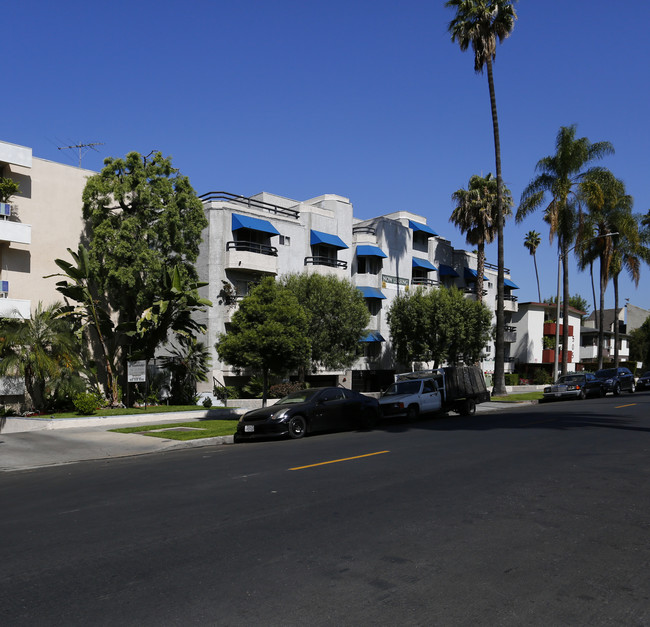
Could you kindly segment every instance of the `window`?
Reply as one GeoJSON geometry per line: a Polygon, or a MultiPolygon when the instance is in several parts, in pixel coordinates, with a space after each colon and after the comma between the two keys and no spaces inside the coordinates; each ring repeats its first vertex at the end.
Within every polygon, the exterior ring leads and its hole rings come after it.
{"type": "Polygon", "coordinates": [[[357,258],[357,273],[360,274],[364,274],[368,273],[368,258],[363,256],[357,258]]]}
{"type": "Polygon", "coordinates": [[[280,235],[279,238],[279,244],[282,245],[289,246],[290,244],[290,237],[288,236],[280,235]]]}

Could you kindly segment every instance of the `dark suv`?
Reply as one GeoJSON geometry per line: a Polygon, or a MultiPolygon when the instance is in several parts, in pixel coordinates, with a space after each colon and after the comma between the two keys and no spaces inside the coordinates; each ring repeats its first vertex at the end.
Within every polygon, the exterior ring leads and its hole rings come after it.
{"type": "Polygon", "coordinates": [[[595,372],[595,376],[602,381],[606,393],[610,392],[617,396],[624,390],[635,393],[635,380],[633,374],[628,368],[622,367],[599,370],[595,372]]]}

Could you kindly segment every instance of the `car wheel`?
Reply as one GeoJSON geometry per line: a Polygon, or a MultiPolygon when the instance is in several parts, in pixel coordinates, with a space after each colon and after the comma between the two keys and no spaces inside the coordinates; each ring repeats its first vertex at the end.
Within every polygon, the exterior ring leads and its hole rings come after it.
{"type": "Polygon", "coordinates": [[[581,400],[585,400],[587,395],[585,389],[583,388],[580,392],[578,397],[580,401],[581,400]]]}
{"type": "Polygon", "coordinates": [[[419,411],[419,407],[416,405],[410,405],[407,410],[407,419],[409,422],[417,420],[420,412],[419,411]]]}
{"type": "Polygon", "coordinates": [[[619,396],[621,393],[621,387],[620,382],[617,382],[615,385],[614,390],[614,394],[615,396],[619,396]]]}
{"type": "Polygon", "coordinates": [[[464,401],[464,402],[461,408],[461,412],[460,412],[462,416],[473,416],[476,412],[476,403],[474,399],[468,399],[464,401]]]}
{"type": "Polygon", "coordinates": [[[307,429],[307,424],[304,416],[296,415],[290,419],[288,424],[289,434],[292,439],[298,439],[303,437],[306,433],[307,429]]]}

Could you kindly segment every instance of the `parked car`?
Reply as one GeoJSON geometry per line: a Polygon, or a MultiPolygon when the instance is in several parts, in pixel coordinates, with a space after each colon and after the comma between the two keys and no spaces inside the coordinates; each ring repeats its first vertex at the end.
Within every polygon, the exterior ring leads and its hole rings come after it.
{"type": "Polygon", "coordinates": [[[574,373],[560,376],[557,381],[550,386],[544,388],[543,393],[543,401],[555,400],[576,399],[582,400],[590,396],[597,396],[601,397],[605,395],[605,387],[603,381],[591,373],[574,373]]]}
{"type": "Polygon", "coordinates": [[[250,411],[243,415],[239,421],[235,437],[238,441],[259,436],[288,436],[294,439],[301,438],[310,432],[372,427],[379,415],[379,405],[377,399],[366,396],[358,392],[340,387],[312,388],[292,393],[269,406],[250,411]]]}
{"type": "Polygon", "coordinates": [[[636,380],[636,386],[637,390],[641,390],[650,389],[650,371],[646,371],[636,380]]]}
{"type": "Polygon", "coordinates": [[[596,371],[595,376],[603,382],[606,393],[610,392],[618,396],[624,389],[634,394],[636,387],[634,377],[631,371],[625,367],[618,367],[616,368],[609,368],[596,371]]]}

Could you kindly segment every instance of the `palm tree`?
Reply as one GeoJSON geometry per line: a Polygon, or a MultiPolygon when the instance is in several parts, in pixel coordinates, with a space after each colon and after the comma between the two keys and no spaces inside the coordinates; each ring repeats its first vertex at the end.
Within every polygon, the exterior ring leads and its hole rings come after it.
{"type": "Polygon", "coordinates": [[[580,213],[579,185],[589,173],[597,171],[599,168],[586,168],[591,162],[615,151],[609,142],[598,142],[593,144],[585,137],[576,139],[576,126],[561,127],[556,138],[556,154],[546,157],[537,162],[536,169],[539,173],[523,191],[515,221],[520,222],[530,213],[542,205],[546,194],[550,195],[550,201],[545,209],[544,220],[550,225],[550,241],[557,235],[559,252],[563,268],[563,285],[562,312],[563,324],[562,373],[566,375],[567,365],[569,318],[569,283],[568,254],[581,226],[580,213]]]}
{"type": "Polygon", "coordinates": [[[541,302],[541,295],[538,271],[536,260],[536,251],[541,242],[540,233],[533,231],[529,231],[526,235],[524,245],[528,250],[533,257],[535,270],[536,274],[536,278],[538,290],[538,302],[541,302]]]}
{"type": "Polygon", "coordinates": [[[487,70],[494,138],[497,185],[497,197],[496,201],[497,213],[498,263],[496,327],[495,349],[494,392],[498,394],[506,394],[504,374],[505,342],[504,337],[505,326],[504,307],[504,248],[503,235],[504,217],[502,199],[502,179],[500,141],[493,73],[493,62],[496,56],[497,39],[501,42],[511,34],[517,17],[512,0],[447,0],[445,6],[456,10],[456,14],[447,27],[453,41],[458,43],[463,52],[471,46],[474,52],[474,68],[476,73],[482,73],[485,66],[487,70]]]}
{"type": "MultiPolygon", "coordinates": [[[[483,283],[485,260],[485,245],[493,242],[496,234],[497,212],[496,194],[497,190],[497,183],[490,173],[485,177],[474,175],[469,179],[467,190],[461,188],[452,194],[452,199],[456,205],[449,220],[465,234],[468,244],[477,246],[477,301],[482,302],[483,283]]],[[[512,200],[510,191],[503,187],[504,204],[507,215],[511,215],[512,200]]]]}
{"type": "Polygon", "coordinates": [[[61,303],[56,303],[45,308],[40,301],[31,319],[24,320],[7,318],[0,320],[0,375],[19,376],[24,377],[25,387],[35,409],[45,409],[47,386],[65,374],[76,371],[80,366],[78,357],[80,350],[73,331],[67,323],[56,317],[61,303]]]}

